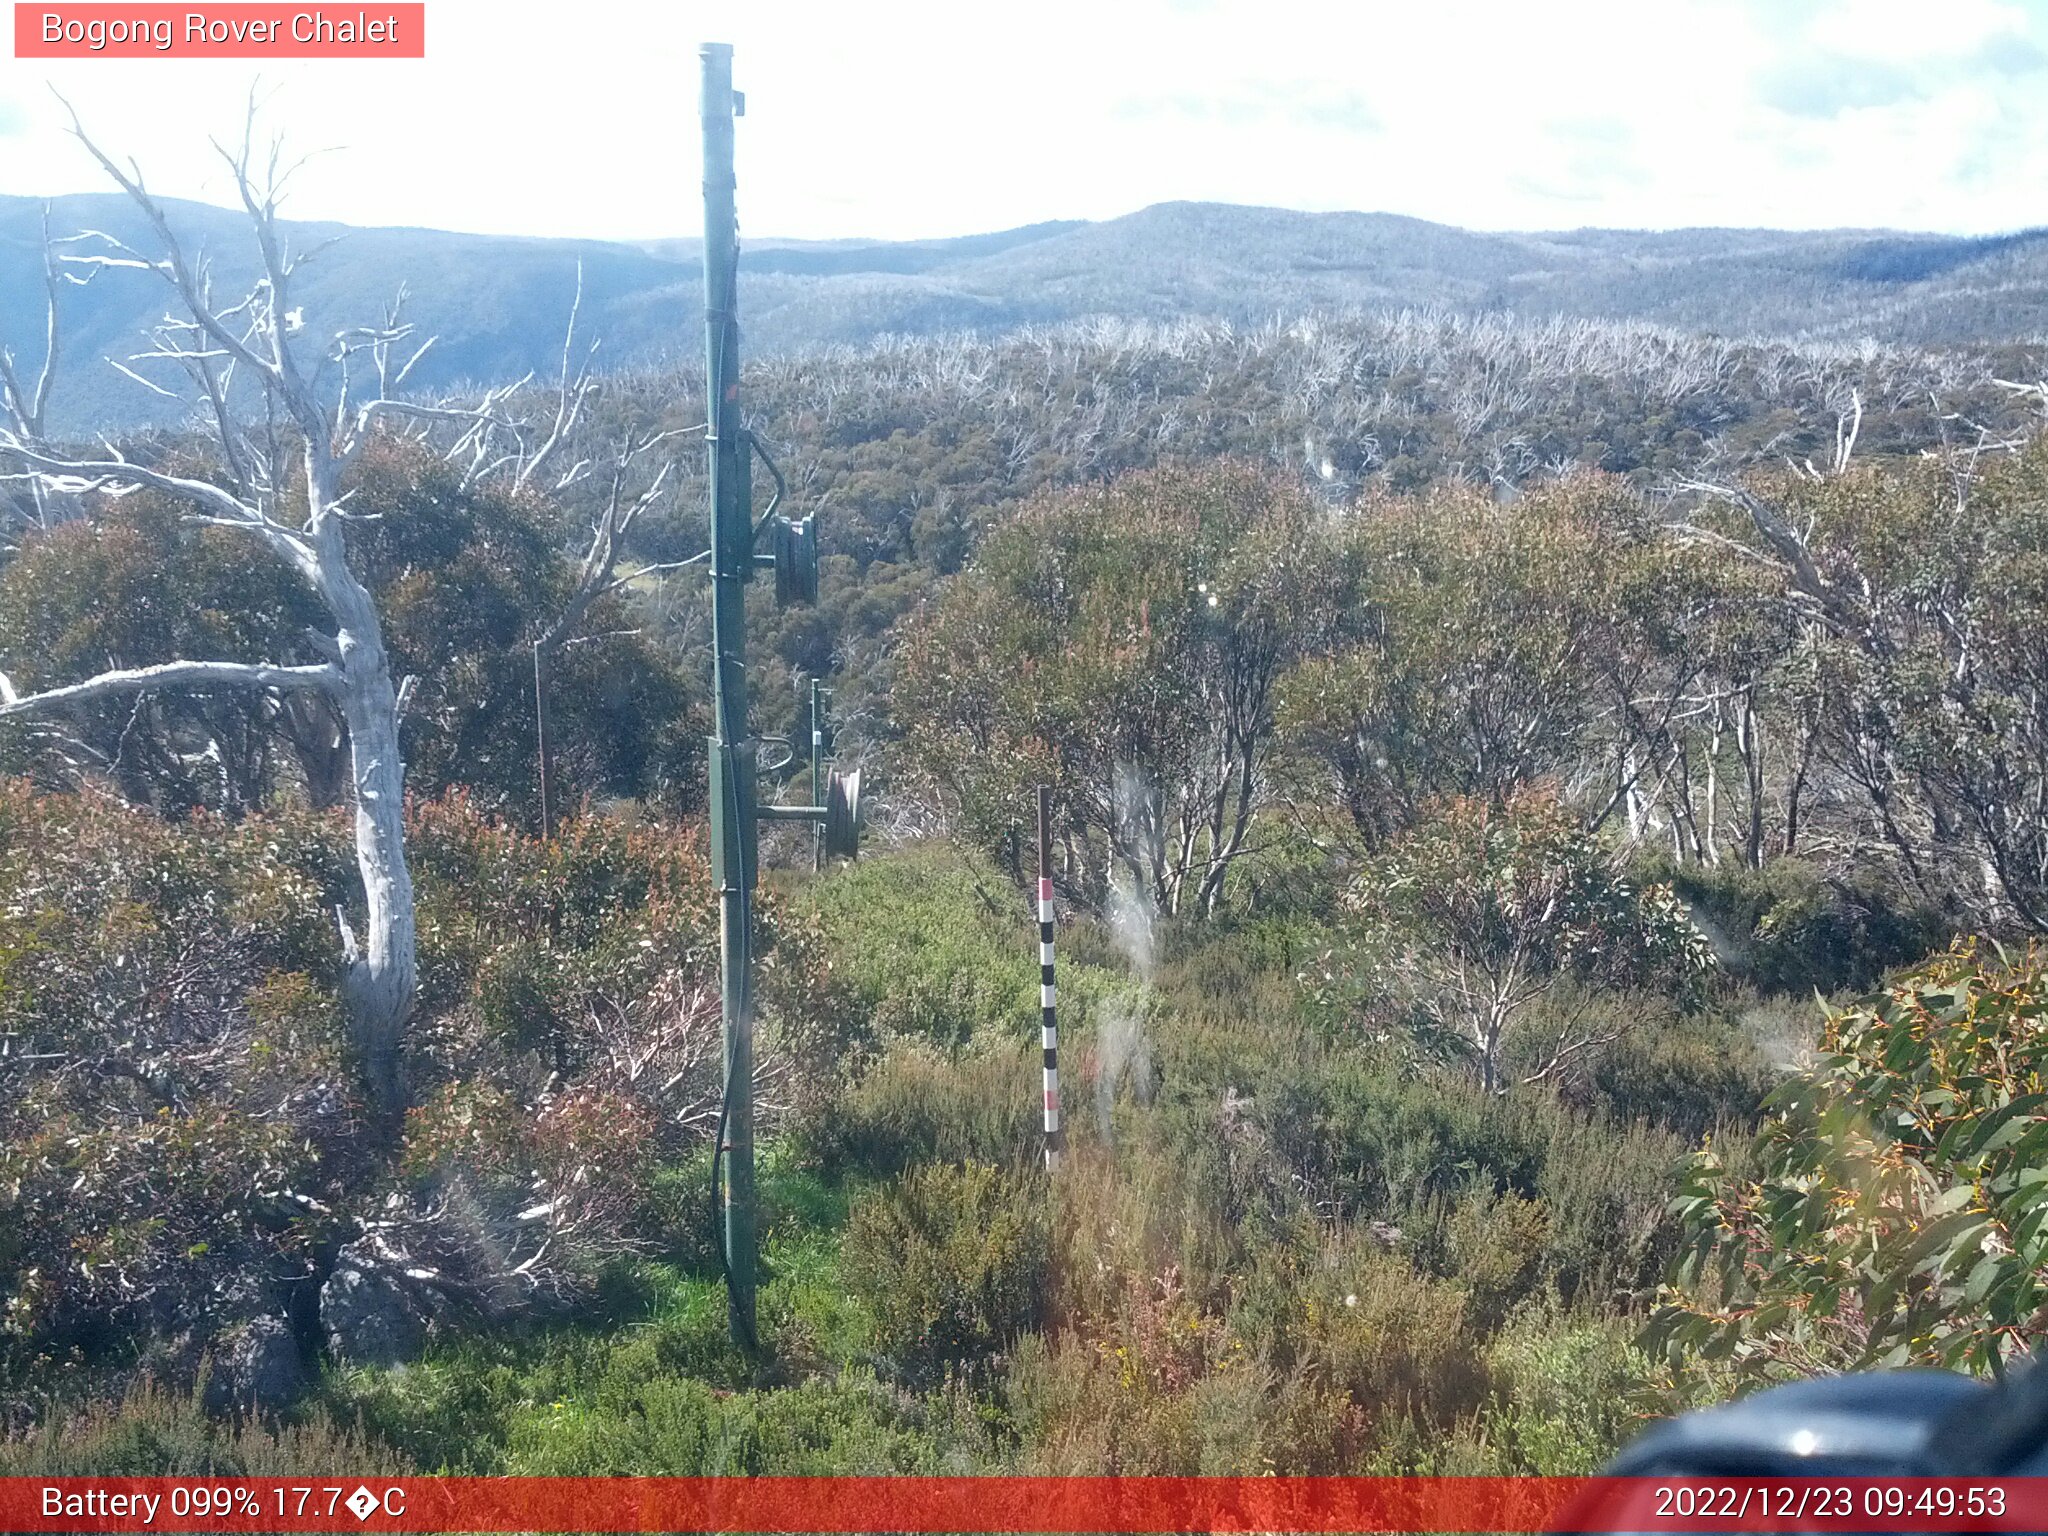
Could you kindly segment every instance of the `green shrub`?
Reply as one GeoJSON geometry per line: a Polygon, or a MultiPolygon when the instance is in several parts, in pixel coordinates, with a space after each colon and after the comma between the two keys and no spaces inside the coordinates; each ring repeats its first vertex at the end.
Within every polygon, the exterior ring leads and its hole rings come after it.
{"type": "Polygon", "coordinates": [[[1585,826],[1581,813],[1547,788],[1517,788],[1503,797],[1457,797],[1429,804],[1425,818],[1396,836],[1347,887],[1343,905],[1357,919],[1354,965],[1363,962],[1383,996],[1379,1013],[1413,1032],[1419,1047],[1434,1056],[1469,1062],[1488,1091],[1532,1080],[1526,1071],[1505,1070],[1515,1052],[1541,1077],[1553,1075],[1570,1060],[1577,1032],[1551,1030],[1542,1050],[1529,1050],[1539,1001],[1556,1007],[1561,997],[1656,984],[1684,996],[1697,991],[1715,963],[1711,948],[1668,885],[1638,885],[1617,870],[1613,856],[1585,826]]]}
{"type": "Polygon", "coordinates": [[[37,1427],[0,1440],[0,1476],[19,1477],[291,1477],[410,1475],[416,1468],[394,1450],[356,1432],[346,1431],[316,1412],[299,1424],[238,1423],[209,1417],[196,1395],[175,1394],[144,1380],[115,1402],[97,1402],[76,1409],[54,1404],[37,1427]]]}
{"type": "MultiPolygon", "coordinates": [[[[1357,1457],[1368,1419],[1341,1386],[1331,1383],[1321,1361],[1277,1364],[1267,1339],[1243,1331],[1274,1320],[1268,1312],[1232,1305],[1226,1315],[1170,1266],[1154,1274],[1117,1269],[1114,1294],[1096,1312],[1074,1318],[1055,1338],[1028,1336],[1017,1347],[1003,1382],[1002,1398],[1030,1470],[1065,1474],[1198,1475],[1318,1474],[1345,1471],[1357,1457]]],[[[1304,1313],[1298,1277],[1291,1272],[1263,1290],[1284,1295],[1278,1310],[1296,1330],[1304,1313]]]]}
{"type": "Polygon", "coordinates": [[[1685,1261],[1650,1334],[1677,1359],[1733,1360],[1754,1375],[1920,1364],[1998,1374],[2048,1332],[2048,1094],[2048,1031],[2043,1022],[2048,956],[2033,945],[2019,955],[1968,942],[1829,1016],[1817,1057],[1773,1092],[1744,1169],[1704,1152],[1689,1171],[1682,1200],[1687,1240],[1685,1261]]]}
{"type": "Polygon", "coordinates": [[[770,1330],[779,1370],[835,1372],[872,1357],[875,1322],[860,1299],[850,1293],[840,1272],[840,1246],[857,1187],[845,1179],[824,1179],[782,1147],[773,1149],[761,1168],[762,1239],[767,1280],[761,1295],[762,1326],[770,1330]]]}
{"type": "MultiPolygon", "coordinates": [[[[962,1046],[981,1037],[1036,1041],[1039,1017],[1036,907],[1017,885],[956,848],[930,842],[860,860],[811,886],[826,949],[857,1025],[883,1041],[902,1037],[942,1047],[962,1046]]],[[[1072,1019],[1086,1013],[1098,992],[1120,989],[1120,980],[1078,953],[1061,954],[1062,1005],[1072,1019]]],[[[1079,921],[1075,935],[1092,927],[1079,921]]]]}
{"type": "Polygon", "coordinates": [[[980,1364],[1009,1346],[1038,1319],[1045,1296],[1049,1247],[1043,1190],[1036,1180],[1009,1174],[986,1164],[920,1167],[856,1204],[845,1235],[840,1268],[849,1291],[874,1315],[877,1349],[910,1379],[932,1379],[944,1366],[980,1364]]]}
{"type": "Polygon", "coordinates": [[[1452,1274],[1447,1218],[1467,1190],[1508,1191],[1543,1202],[1548,1217],[1541,1264],[1529,1283],[1555,1286],[1566,1300],[1648,1288],[1675,1248],[1676,1228],[1667,1213],[1670,1190],[1687,1153],[1685,1143],[1656,1127],[1620,1125],[1573,1108],[1538,1088],[1503,1096],[1485,1094],[1455,1077],[1403,1074],[1357,1051],[1277,1073],[1259,1095],[1259,1115],[1280,1154],[1320,1204],[1357,1224],[1376,1220],[1400,1231],[1403,1249],[1433,1273],[1452,1274]]]}
{"type": "Polygon", "coordinates": [[[1474,1325],[1491,1332],[1504,1320],[1510,1308],[1528,1296],[1542,1268],[1549,1237],[1550,1215],[1542,1201],[1525,1198],[1511,1190],[1496,1192],[1481,1188],[1469,1191],[1455,1204],[1448,1223],[1447,1246],[1452,1275],[1467,1293],[1469,1313],[1474,1325]]]}
{"type": "Polygon", "coordinates": [[[1455,1079],[1404,1074],[1393,1064],[1360,1050],[1278,1069],[1256,1089],[1259,1116],[1289,1164],[1326,1200],[1352,1220],[1381,1219],[1399,1224],[1434,1200],[1450,1199],[1475,1177],[1533,1194],[1543,1161],[1538,1125],[1548,1102],[1539,1094],[1498,1099],[1455,1079]]]}
{"type": "Polygon", "coordinates": [[[1633,1305],[1649,1294],[1678,1250],[1680,1227],[1671,1210],[1671,1194],[1685,1163],[1687,1146],[1664,1131],[1642,1125],[1620,1126],[1553,1105],[1544,1107],[1541,1170],[1532,1193],[1543,1201],[1550,1216],[1541,1277],[1566,1302],[1596,1307],[1633,1305]]]}
{"type": "Polygon", "coordinates": [[[494,1475],[501,1472],[509,1417],[526,1392],[516,1344],[507,1340],[467,1338],[433,1348],[426,1358],[393,1368],[362,1368],[334,1372],[323,1383],[322,1394],[331,1416],[359,1425],[379,1442],[390,1445],[422,1471],[439,1475],[494,1475]]]}
{"type": "MultiPolygon", "coordinates": [[[[105,799],[46,793],[10,780],[0,795],[0,1165],[0,1385],[34,1387],[61,1362],[194,1360],[219,1328],[284,1308],[283,1286],[306,1281],[366,1213],[401,1225],[444,1201],[463,1213],[424,1236],[434,1263],[498,1308],[583,1292],[607,1261],[688,1218],[649,1189],[654,1170],[704,1144],[719,1083],[716,909],[696,832],[572,816],[545,840],[493,820],[461,794],[407,808],[421,948],[421,999],[405,1045],[413,1101],[398,1162],[366,1125],[340,1006],[334,912],[357,899],[346,817],[277,810],[230,823],[200,811],[173,825],[105,799]]],[[[791,1119],[814,1109],[840,1081],[839,1019],[819,934],[765,895],[760,910],[761,1058],[791,1119]]]]}
{"type": "Polygon", "coordinates": [[[664,1165],[651,1175],[635,1226],[654,1257],[670,1262],[687,1271],[708,1275],[717,1273],[719,1262],[719,1212],[714,1203],[711,1188],[711,1150],[705,1148],[688,1158],[664,1165]]]}
{"type": "Polygon", "coordinates": [[[815,1164],[843,1172],[891,1176],[919,1163],[979,1161],[1005,1166],[1020,1165],[1037,1155],[1042,1139],[1042,1105],[1036,1046],[998,1038],[951,1055],[910,1040],[893,1045],[831,1109],[804,1130],[804,1146],[815,1164]]]}
{"type": "Polygon", "coordinates": [[[1266,1254],[1291,1254],[1312,1240],[1313,1216],[1302,1207],[1283,1167],[1256,1121],[1236,1107],[1198,1099],[1133,1111],[1120,1126],[1115,1143],[1071,1138],[1058,1178],[1053,1181],[1056,1316],[1100,1331],[1130,1310],[1134,1285],[1140,1295],[1169,1282],[1205,1311],[1220,1313],[1228,1304],[1233,1285],[1266,1254]]]}
{"type": "Polygon", "coordinates": [[[639,1263],[614,1266],[597,1296],[600,1305],[543,1327],[446,1337],[419,1360],[399,1367],[349,1370],[333,1374],[325,1387],[332,1414],[356,1421],[427,1469],[467,1475],[501,1475],[509,1469],[514,1437],[532,1434],[535,1418],[571,1408],[600,1417],[629,1417],[649,1385],[686,1378],[718,1393],[747,1388],[756,1383],[756,1368],[729,1339],[724,1285],[716,1279],[683,1276],[663,1264],[639,1263]]]}
{"type": "Polygon", "coordinates": [[[1736,1020],[1734,1008],[1725,1003],[1720,1011],[1689,1016],[1649,999],[1616,999],[1615,1005],[1636,1010],[1634,1025],[1586,1060],[1582,1080],[1567,1086],[1572,1101],[1599,1110],[1617,1122],[1647,1121],[1694,1145],[1719,1129],[1753,1127],[1772,1080],[1763,1050],[1736,1020]]]}
{"type": "Polygon", "coordinates": [[[346,829],[337,820],[298,813],[229,823],[199,811],[175,825],[104,799],[44,793],[12,780],[0,785],[0,1072],[0,1368],[0,1384],[38,1387],[60,1359],[150,1358],[157,1335],[193,1334],[200,1343],[218,1327],[276,1305],[254,1277],[297,1273],[299,1248],[320,1224],[277,1192],[325,1189],[353,1143],[352,1080],[338,1006],[332,916],[346,829]]]}
{"type": "Polygon", "coordinates": [[[1485,1377],[1475,1329],[1461,1287],[1418,1273],[1401,1257],[1367,1251],[1346,1258],[1305,1288],[1302,1357],[1330,1384],[1342,1389],[1378,1425],[1409,1417],[1445,1428],[1482,1399],[1485,1377]]]}
{"type": "Polygon", "coordinates": [[[1651,1370],[1650,1360],[1630,1342],[1628,1325],[1620,1320],[1561,1316],[1553,1309],[1535,1306],[1520,1313],[1489,1347],[1486,1362],[1493,1390],[1484,1415],[1484,1435],[1496,1457],[1495,1472],[1545,1476],[1594,1475],[1641,1426],[1651,1370]]]}
{"type": "Polygon", "coordinates": [[[1337,1471],[1342,1459],[1329,1450],[1355,1419],[1346,1401],[1304,1374],[1285,1379],[1239,1348],[1212,1321],[1163,1360],[1147,1359],[1119,1338],[1046,1340],[1034,1335],[1022,1341],[1003,1381],[1003,1396],[1024,1469],[1044,1475],[1248,1475],[1337,1471]]]}
{"type": "Polygon", "coordinates": [[[1209,925],[1178,924],[1165,928],[1154,988],[1162,1010],[1184,1023],[1257,1021],[1263,1034],[1309,1030],[1324,1017],[1297,980],[1298,969],[1329,947],[1330,939],[1322,926],[1288,916],[1270,918],[1221,920],[1209,925]]]}
{"type": "Polygon", "coordinates": [[[674,1378],[649,1379],[625,1401],[596,1404],[560,1399],[524,1409],[512,1429],[507,1467],[514,1476],[872,1475],[973,1473],[987,1462],[987,1441],[972,1413],[951,1393],[923,1400],[887,1389],[868,1377],[850,1375],[835,1379],[812,1379],[780,1390],[721,1393],[703,1382],[674,1378]]]}
{"type": "Polygon", "coordinates": [[[1873,986],[1885,971],[1917,961],[1946,942],[1955,924],[1944,914],[1918,904],[1869,874],[1834,879],[1801,858],[1778,858],[1757,871],[1731,862],[1718,865],[1687,864],[1663,871],[1715,941],[1725,969],[1766,992],[1833,994],[1873,986]]]}
{"type": "Polygon", "coordinates": [[[903,1036],[943,1045],[960,1045],[981,1033],[1018,1038],[1036,1024],[1038,972],[1033,912],[1017,886],[945,848],[921,847],[903,853],[863,859],[815,885],[815,897],[827,945],[856,1014],[880,1037],[903,1036]]]}

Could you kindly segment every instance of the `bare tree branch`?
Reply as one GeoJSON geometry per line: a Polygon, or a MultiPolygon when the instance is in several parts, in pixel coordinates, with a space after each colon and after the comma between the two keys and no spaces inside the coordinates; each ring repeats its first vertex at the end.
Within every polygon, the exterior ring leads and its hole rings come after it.
{"type": "Polygon", "coordinates": [[[279,691],[334,690],[342,680],[339,670],[330,664],[295,666],[182,660],[133,669],[109,671],[82,682],[22,695],[5,673],[0,673],[0,717],[32,713],[101,698],[163,688],[235,687],[279,691]]]}
{"type": "Polygon", "coordinates": [[[43,435],[48,402],[55,374],[60,336],[59,309],[60,275],[50,236],[50,206],[45,202],[42,211],[43,261],[46,304],[45,350],[43,361],[33,387],[24,388],[12,352],[0,347],[0,392],[17,432],[36,439],[43,435]]]}
{"type": "Polygon", "coordinates": [[[204,510],[196,520],[252,532],[303,573],[310,572],[315,562],[314,552],[301,534],[272,521],[260,510],[246,504],[227,491],[207,481],[168,474],[133,463],[115,450],[109,459],[89,460],[59,457],[23,441],[11,432],[0,428],[0,455],[12,457],[32,467],[50,487],[76,494],[96,490],[112,492],[147,487],[191,502],[204,510]]]}
{"type": "MultiPolygon", "coordinates": [[[[540,654],[556,649],[574,636],[597,600],[621,588],[643,572],[619,578],[613,574],[626,539],[637,520],[660,500],[675,465],[673,458],[663,463],[639,495],[628,498],[624,488],[635,461],[683,433],[671,430],[654,432],[643,438],[628,438],[616,451],[607,500],[593,527],[592,538],[582,560],[577,587],[560,613],[535,642],[540,654]]],[[[680,569],[704,557],[669,563],[659,569],[680,569]]]]}
{"type": "Polygon", "coordinates": [[[580,258],[577,263],[575,292],[563,343],[554,422],[547,437],[517,468],[514,478],[515,489],[523,489],[553,455],[576,425],[585,403],[597,386],[590,376],[590,368],[601,343],[593,342],[581,363],[572,371],[572,354],[583,295],[584,269],[580,258]]]}
{"type": "Polygon", "coordinates": [[[1818,605],[1833,621],[1854,628],[1854,618],[1846,595],[1822,574],[1804,538],[1787,524],[1777,510],[1745,488],[1717,483],[1692,481],[1681,484],[1681,490],[1734,504],[1743,511],[1790,576],[1796,590],[1818,605]]]}

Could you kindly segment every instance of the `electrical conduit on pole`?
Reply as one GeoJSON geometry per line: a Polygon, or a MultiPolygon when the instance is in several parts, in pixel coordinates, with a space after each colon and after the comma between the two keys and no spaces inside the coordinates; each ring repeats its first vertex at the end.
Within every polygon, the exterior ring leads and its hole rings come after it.
{"type": "MultiPolygon", "coordinates": [[[[822,686],[817,678],[810,681],[811,765],[811,805],[822,810],[826,803],[822,703],[822,686]]],[[[821,820],[813,831],[814,873],[824,869],[825,853],[824,826],[821,820]]]]}

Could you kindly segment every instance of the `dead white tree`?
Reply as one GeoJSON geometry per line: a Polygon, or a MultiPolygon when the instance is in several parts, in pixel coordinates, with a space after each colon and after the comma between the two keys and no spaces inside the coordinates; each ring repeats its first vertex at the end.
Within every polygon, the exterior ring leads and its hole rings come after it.
{"type": "MultiPolygon", "coordinates": [[[[675,431],[654,431],[644,435],[628,434],[611,453],[608,493],[592,522],[592,535],[578,568],[577,583],[559,612],[538,633],[532,643],[539,790],[542,834],[548,836],[551,828],[547,662],[555,652],[577,641],[595,603],[637,579],[676,570],[708,560],[708,552],[686,560],[653,564],[619,576],[617,566],[627,537],[642,514],[658,503],[676,465],[673,458],[662,463],[645,486],[634,495],[626,488],[639,460],[672,439],[686,434],[675,431]]],[[[578,465],[587,470],[590,461],[581,459],[578,465]]],[[[560,415],[554,437],[560,437],[560,415]]]]}
{"type": "MultiPolygon", "coordinates": [[[[15,434],[36,441],[44,437],[50,396],[55,377],[60,335],[59,295],[63,280],[50,230],[50,208],[46,202],[42,210],[42,244],[46,315],[43,360],[31,383],[25,380],[21,365],[12,350],[0,344],[0,417],[15,434]]],[[[22,520],[42,528],[51,521],[51,495],[38,477],[23,483],[29,500],[18,512],[22,520]]]]}
{"type": "Polygon", "coordinates": [[[708,559],[708,551],[684,560],[649,564],[618,575],[617,567],[627,540],[639,518],[660,501],[677,464],[672,457],[658,463],[648,481],[636,493],[629,488],[638,464],[671,440],[704,430],[701,426],[686,430],[660,430],[642,434],[627,434],[610,453],[607,492],[592,520],[591,538],[581,557],[575,586],[564,605],[535,641],[536,649],[549,652],[571,641],[581,630],[594,603],[635,581],[696,565],[708,559]]]}
{"type": "Polygon", "coordinates": [[[351,466],[386,420],[423,419],[469,426],[492,415],[500,395],[477,407],[414,404],[393,396],[431,341],[410,350],[410,330],[394,307],[378,325],[332,334],[310,369],[303,311],[292,302],[294,276],[314,252],[293,251],[279,219],[278,204],[293,171],[274,142],[258,163],[253,102],[238,151],[220,146],[254,233],[260,270],[249,290],[230,302],[215,296],[210,262],[187,251],[135,162],[119,165],[88,136],[74,112],[71,131],[141,211],[158,253],[151,256],[100,230],[52,245],[52,269],[87,276],[138,270],[167,285],[174,309],[121,371],[161,394],[191,401],[219,460],[203,474],[137,462],[110,444],[91,456],[59,451],[42,431],[47,382],[26,393],[9,383],[10,409],[0,430],[0,461],[16,467],[11,479],[46,493],[118,495],[145,488],[186,504],[190,522],[237,531],[290,569],[317,595],[332,625],[305,635],[318,663],[295,665],[176,659],[25,694],[0,673],[0,716],[45,713],[90,700],[162,689],[240,689],[326,705],[345,729],[365,929],[359,941],[346,912],[336,912],[346,966],[344,989],[351,1034],[372,1106],[388,1126],[404,1108],[399,1052],[417,991],[413,887],[405,855],[399,725],[406,689],[393,675],[376,603],[348,564],[346,479],[351,466]],[[149,376],[168,367],[184,374],[182,388],[170,389],[149,376]]]}

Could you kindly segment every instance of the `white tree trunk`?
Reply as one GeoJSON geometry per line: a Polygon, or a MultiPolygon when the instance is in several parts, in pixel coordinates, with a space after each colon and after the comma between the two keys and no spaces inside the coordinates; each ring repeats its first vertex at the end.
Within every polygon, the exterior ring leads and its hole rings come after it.
{"type": "Polygon", "coordinates": [[[373,601],[336,552],[335,561],[322,560],[323,596],[340,623],[341,678],[338,703],[348,730],[355,803],[354,836],[365,904],[366,932],[361,947],[348,943],[345,988],[349,1025],[367,1090],[380,1117],[394,1120],[406,1103],[399,1051],[416,995],[416,930],[411,879],[404,849],[404,773],[400,749],[398,698],[373,601]]]}

